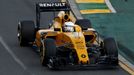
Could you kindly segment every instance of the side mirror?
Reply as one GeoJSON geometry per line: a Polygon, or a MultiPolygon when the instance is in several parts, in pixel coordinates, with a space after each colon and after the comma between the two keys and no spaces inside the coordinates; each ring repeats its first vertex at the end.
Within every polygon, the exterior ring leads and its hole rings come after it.
{"type": "Polygon", "coordinates": [[[59,28],[54,28],[54,31],[61,31],[61,29],[59,28]]]}
{"type": "Polygon", "coordinates": [[[82,30],[87,30],[89,28],[83,27],[82,26],[82,30]]]}

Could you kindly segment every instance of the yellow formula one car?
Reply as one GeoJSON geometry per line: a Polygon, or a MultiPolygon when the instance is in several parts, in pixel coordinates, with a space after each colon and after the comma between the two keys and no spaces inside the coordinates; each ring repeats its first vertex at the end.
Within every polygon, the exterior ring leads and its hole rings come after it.
{"type": "Polygon", "coordinates": [[[112,38],[106,38],[102,41],[98,40],[100,39],[97,32],[91,27],[91,25],[90,21],[86,19],[82,19],[76,20],[75,24],[74,22],[73,22],[71,17],[70,16],[70,8],[68,4],[67,3],[63,3],[57,2],[59,3],[40,3],[36,4],[36,26],[33,21],[20,21],[18,25],[18,37],[20,45],[21,46],[28,46],[37,47],[37,49],[39,49],[41,64],[45,66],[47,66],[52,69],[56,69],[68,67],[84,67],[103,66],[107,66],[105,67],[112,66],[117,66],[118,64],[118,48],[114,39],[112,38]],[[56,16],[54,17],[53,22],[49,27],[48,29],[42,28],[40,26],[40,13],[43,12],[51,12],[49,11],[56,12],[54,11],[59,11],[58,16],[56,16]]]}

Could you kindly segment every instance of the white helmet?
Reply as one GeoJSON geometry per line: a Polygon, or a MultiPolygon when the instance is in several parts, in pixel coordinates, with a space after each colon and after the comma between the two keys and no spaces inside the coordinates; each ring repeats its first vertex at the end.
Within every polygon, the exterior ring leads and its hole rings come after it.
{"type": "Polygon", "coordinates": [[[74,30],[74,23],[72,22],[65,22],[63,27],[65,32],[73,32],[74,30]]]}

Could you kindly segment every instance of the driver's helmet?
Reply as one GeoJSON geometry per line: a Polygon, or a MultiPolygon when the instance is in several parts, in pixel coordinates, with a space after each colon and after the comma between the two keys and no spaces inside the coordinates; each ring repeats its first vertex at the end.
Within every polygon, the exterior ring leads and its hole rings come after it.
{"type": "Polygon", "coordinates": [[[63,26],[63,30],[66,32],[73,32],[74,30],[74,23],[72,22],[65,22],[63,26]]]}

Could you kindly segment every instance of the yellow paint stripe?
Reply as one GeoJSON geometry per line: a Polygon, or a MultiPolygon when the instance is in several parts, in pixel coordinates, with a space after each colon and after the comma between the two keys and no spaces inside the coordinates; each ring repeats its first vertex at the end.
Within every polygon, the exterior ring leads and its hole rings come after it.
{"type": "Polygon", "coordinates": [[[76,0],[76,3],[105,3],[105,0],[76,0]]]}
{"type": "Polygon", "coordinates": [[[107,9],[92,9],[88,10],[80,10],[81,14],[89,14],[102,13],[111,13],[111,10],[107,9]]]}
{"type": "Polygon", "coordinates": [[[134,70],[132,69],[126,64],[120,61],[119,64],[122,68],[132,75],[134,75],[134,70]]]}

